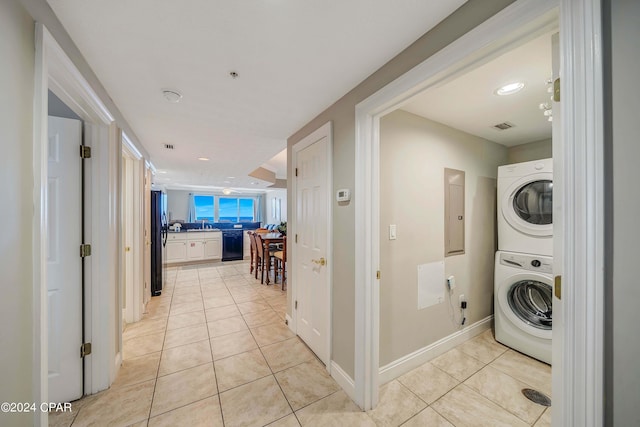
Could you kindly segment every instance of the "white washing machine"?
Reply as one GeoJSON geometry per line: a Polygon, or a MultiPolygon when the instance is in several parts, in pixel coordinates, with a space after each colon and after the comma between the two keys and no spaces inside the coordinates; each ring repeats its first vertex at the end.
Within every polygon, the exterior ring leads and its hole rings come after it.
{"type": "Polygon", "coordinates": [[[496,253],[495,268],[495,285],[494,304],[495,336],[496,340],[507,346],[551,365],[552,346],[552,257],[499,251],[496,253]]]}
{"type": "Polygon", "coordinates": [[[539,160],[502,166],[498,167],[498,250],[553,256],[552,198],[553,194],[552,165],[552,159],[539,160]]]}

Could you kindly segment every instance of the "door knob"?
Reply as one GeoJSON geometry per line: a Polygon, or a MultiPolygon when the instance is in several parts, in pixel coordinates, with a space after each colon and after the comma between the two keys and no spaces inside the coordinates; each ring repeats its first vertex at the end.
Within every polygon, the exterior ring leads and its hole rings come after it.
{"type": "Polygon", "coordinates": [[[323,266],[326,265],[326,260],[322,257],[318,260],[312,260],[313,263],[323,266]]]}

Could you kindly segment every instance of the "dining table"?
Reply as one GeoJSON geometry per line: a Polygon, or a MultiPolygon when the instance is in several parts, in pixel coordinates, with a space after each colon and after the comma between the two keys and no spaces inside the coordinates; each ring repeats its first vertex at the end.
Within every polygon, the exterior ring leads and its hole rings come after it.
{"type": "MultiPolygon", "coordinates": [[[[285,235],[279,232],[269,232],[265,233],[259,233],[262,238],[264,246],[264,253],[269,253],[269,249],[270,245],[275,244],[283,244],[285,235]]],[[[267,274],[266,280],[266,284],[269,285],[269,274],[267,274]]]]}

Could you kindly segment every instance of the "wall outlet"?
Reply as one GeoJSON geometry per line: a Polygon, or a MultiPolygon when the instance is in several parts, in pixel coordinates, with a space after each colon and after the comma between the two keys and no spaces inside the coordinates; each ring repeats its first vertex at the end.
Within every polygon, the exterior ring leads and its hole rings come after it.
{"type": "Polygon", "coordinates": [[[459,306],[462,306],[462,302],[466,301],[465,295],[463,294],[462,293],[459,297],[459,306]]]}
{"type": "Polygon", "coordinates": [[[456,286],[455,279],[456,278],[452,275],[447,278],[447,285],[449,289],[450,290],[454,290],[456,286]]]}

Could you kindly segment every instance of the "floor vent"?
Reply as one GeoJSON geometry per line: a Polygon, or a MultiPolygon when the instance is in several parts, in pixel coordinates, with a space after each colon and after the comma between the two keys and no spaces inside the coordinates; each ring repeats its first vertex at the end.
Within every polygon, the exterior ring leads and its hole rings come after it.
{"type": "Polygon", "coordinates": [[[166,149],[173,150],[175,148],[173,144],[163,144],[164,148],[166,149]]]}
{"type": "Polygon", "coordinates": [[[511,128],[515,126],[515,125],[512,124],[507,122],[502,122],[504,123],[500,123],[493,126],[493,128],[500,130],[506,130],[511,128]]]}
{"type": "Polygon", "coordinates": [[[521,390],[522,394],[528,399],[533,402],[540,405],[548,407],[551,406],[551,399],[542,393],[538,391],[533,389],[526,388],[521,390]]]}

